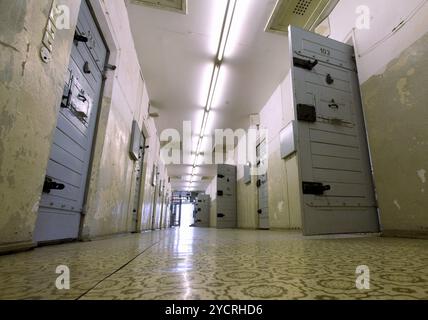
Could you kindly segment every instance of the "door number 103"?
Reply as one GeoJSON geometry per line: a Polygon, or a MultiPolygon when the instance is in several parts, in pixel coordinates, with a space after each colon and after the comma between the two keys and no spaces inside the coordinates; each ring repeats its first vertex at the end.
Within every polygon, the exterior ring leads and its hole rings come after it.
{"type": "Polygon", "coordinates": [[[330,56],[331,54],[329,49],[324,48],[320,48],[320,52],[324,55],[330,56]]]}

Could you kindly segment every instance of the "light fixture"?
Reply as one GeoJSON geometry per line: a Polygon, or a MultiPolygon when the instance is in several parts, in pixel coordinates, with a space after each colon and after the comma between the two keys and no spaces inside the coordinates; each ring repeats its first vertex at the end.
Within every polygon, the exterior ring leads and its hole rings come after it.
{"type": "Polygon", "coordinates": [[[217,84],[227,45],[227,43],[231,28],[236,7],[237,0],[228,0],[225,14],[222,27],[219,44],[211,78],[205,109],[204,115],[202,123],[200,135],[198,141],[197,148],[194,157],[191,182],[189,187],[193,184],[194,170],[196,169],[199,157],[201,154],[201,148],[205,133],[208,122],[209,116],[211,110],[217,84]]]}
{"type": "Polygon", "coordinates": [[[221,63],[223,60],[224,56],[231,27],[236,6],[236,4],[237,0],[228,0],[228,2],[225,16],[221,33],[220,41],[219,46],[217,53],[217,62],[221,63]]]}
{"type": "Polygon", "coordinates": [[[205,107],[206,112],[210,112],[211,109],[217,83],[220,71],[221,64],[217,63],[214,66],[214,68],[211,80],[208,97],[207,99],[206,108],[205,107]]]}

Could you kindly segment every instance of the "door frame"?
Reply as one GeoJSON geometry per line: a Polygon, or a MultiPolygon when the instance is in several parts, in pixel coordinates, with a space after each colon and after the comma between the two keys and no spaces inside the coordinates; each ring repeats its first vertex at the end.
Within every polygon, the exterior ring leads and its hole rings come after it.
{"type": "MultiPolygon", "coordinates": [[[[98,165],[101,159],[105,136],[107,131],[106,129],[111,105],[111,98],[113,90],[113,86],[115,75],[115,70],[103,71],[103,77],[100,91],[100,95],[95,123],[94,131],[87,177],[86,181],[83,208],[81,215],[78,240],[83,240],[91,235],[86,234],[84,229],[85,225],[85,219],[88,213],[88,205],[91,201],[90,196],[90,192],[97,187],[91,182],[97,173],[98,165]]],[[[118,52],[118,44],[114,37],[111,26],[105,14],[106,10],[103,6],[100,1],[92,0],[82,0],[88,5],[91,15],[100,34],[102,40],[107,50],[106,58],[104,65],[108,64],[117,65],[119,61],[118,52]]]]}

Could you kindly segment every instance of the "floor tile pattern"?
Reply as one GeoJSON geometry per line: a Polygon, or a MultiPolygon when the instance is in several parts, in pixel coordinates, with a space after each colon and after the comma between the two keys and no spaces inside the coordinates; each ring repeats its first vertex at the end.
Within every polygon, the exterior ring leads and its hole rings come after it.
{"type": "Polygon", "coordinates": [[[97,241],[40,248],[30,252],[0,257],[0,299],[166,299],[171,300],[202,299],[428,299],[428,240],[419,240],[373,237],[305,238],[296,232],[199,229],[174,229],[97,241]],[[55,286],[55,269],[57,265],[68,265],[71,272],[71,289],[67,291],[57,290],[55,286]],[[355,284],[358,265],[367,265],[370,269],[370,290],[358,290],[355,284]]]}

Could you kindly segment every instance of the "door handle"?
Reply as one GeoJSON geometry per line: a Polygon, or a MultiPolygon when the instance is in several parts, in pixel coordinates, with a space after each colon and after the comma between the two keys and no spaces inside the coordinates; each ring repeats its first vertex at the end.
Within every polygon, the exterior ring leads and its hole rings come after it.
{"type": "Polygon", "coordinates": [[[262,214],[262,210],[260,209],[256,212],[258,212],[258,214],[262,214]]]}
{"type": "Polygon", "coordinates": [[[84,102],[88,101],[87,100],[87,98],[81,93],[79,93],[77,98],[81,101],[84,102]]]}
{"type": "Polygon", "coordinates": [[[339,109],[339,105],[336,103],[334,99],[333,99],[329,105],[328,105],[330,108],[339,109]]]}

